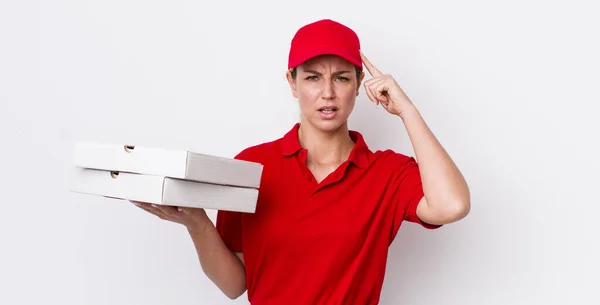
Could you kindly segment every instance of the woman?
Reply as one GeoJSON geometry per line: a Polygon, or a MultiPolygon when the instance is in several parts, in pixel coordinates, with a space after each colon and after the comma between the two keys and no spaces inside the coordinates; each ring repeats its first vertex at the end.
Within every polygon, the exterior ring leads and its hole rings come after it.
{"type": "Polygon", "coordinates": [[[135,204],[163,219],[177,222],[186,226],[194,242],[203,271],[229,299],[237,298],[247,290],[251,304],[377,304],[383,282],[388,250],[403,220],[414,222],[432,230],[465,217],[470,209],[469,189],[462,175],[428,127],[415,106],[391,76],[382,73],[362,54],[358,37],[350,28],[331,20],[321,20],[302,27],[292,39],[286,76],[293,95],[298,100],[302,115],[299,123],[280,139],[244,149],[236,158],[264,164],[256,214],[219,211],[215,226],[201,209],[181,208],[135,204]],[[418,160],[390,150],[371,152],[359,132],[349,130],[347,120],[353,109],[364,77],[363,64],[372,77],[364,83],[365,91],[372,102],[401,119],[408,133],[418,160]]]}

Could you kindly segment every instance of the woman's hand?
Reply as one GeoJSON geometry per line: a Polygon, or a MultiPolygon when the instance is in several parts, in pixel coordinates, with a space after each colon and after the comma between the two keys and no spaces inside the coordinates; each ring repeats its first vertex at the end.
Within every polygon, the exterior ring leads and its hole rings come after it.
{"type": "Polygon", "coordinates": [[[208,224],[213,224],[203,208],[190,208],[161,205],[156,205],[148,203],[135,201],[130,201],[134,204],[144,210],[162,219],[178,223],[183,225],[191,232],[196,232],[205,229],[208,224]]]}
{"type": "Polygon", "coordinates": [[[395,115],[402,116],[404,111],[414,106],[411,100],[407,96],[397,83],[393,77],[389,74],[385,75],[376,68],[365,56],[361,51],[361,58],[367,70],[374,77],[364,83],[364,86],[369,99],[377,105],[381,104],[388,112],[395,115]]]}

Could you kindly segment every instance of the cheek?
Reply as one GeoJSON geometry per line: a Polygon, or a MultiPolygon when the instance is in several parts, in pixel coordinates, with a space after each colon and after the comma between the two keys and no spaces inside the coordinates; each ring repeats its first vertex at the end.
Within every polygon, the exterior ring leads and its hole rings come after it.
{"type": "Polygon", "coordinates": [[[344,86],[343,88],[339,88],[337,91],[338,98],[339,98],[341,102],[345,104],[354,103],[356,98],[356,92],[357,90],[355,86],[344,86]]]}
{"type": "Polygon", "coordinates": [[[310,85],[312,84],[304,84],[300,86],[299,85],[298,90],[299,94],[305,96],[309,97],[316,96],[320,93],[320,86],[319,86],[316,84],[310,85]]]}
{"type": "Polygon", "coordinates": [[[339,93],[340,91],[341,96],[343,96],[343,98],[349,98],[354,97],[356,96],[356,92],[357,90],[355,86],[345,86],[344,88],[340,88],[339,93]]]}
{"type": "Polygon", "coordinates": [[[299,86],[297,89],[298,98],[301,105],[305,105],[307,106],[313,104],[319,98],[320,94],[320,90],[318,86],[299,86]]]}

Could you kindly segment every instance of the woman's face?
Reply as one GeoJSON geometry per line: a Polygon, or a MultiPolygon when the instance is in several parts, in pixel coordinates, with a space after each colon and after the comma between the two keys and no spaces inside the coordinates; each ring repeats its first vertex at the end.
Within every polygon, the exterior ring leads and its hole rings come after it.
{"type": "Polygon", "coordinates": [[[355,100],[359,93],[359,89],[362,78],[358,79],[355,66],[341,57],[330,55],[322,55],[309,60],[297,67],[296,77],[294,80],[289,70],[287,76],[293,94],[298,100],[302,115],[302,123],[308,123],[323,131],[334,131],[346,123],[355,105],[355,100]]]}

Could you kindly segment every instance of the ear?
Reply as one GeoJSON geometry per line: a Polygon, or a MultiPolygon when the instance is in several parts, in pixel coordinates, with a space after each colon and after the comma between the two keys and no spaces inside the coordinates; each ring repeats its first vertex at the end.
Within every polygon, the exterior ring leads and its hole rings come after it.
{"type": "Polygon", "coordinates": [[[363,73],[362,71],[360,77],[358,80],[356,94],[357,97],[359,95],[359,91],[363,80],[365,75],[364,71],[363,73]]]}
{"type": "Polygon", "coordinates": [[[286,72],[286,77],[293,95],[296,98],[298,98],[297,90],[296,86],[296,82],[293,78],[291,73],[291,69],[286,72]]]}

